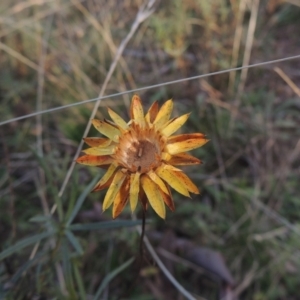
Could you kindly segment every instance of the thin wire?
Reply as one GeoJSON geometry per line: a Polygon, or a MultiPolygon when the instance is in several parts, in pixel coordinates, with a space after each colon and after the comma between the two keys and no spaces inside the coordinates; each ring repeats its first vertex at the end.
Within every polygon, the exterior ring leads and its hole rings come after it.
{"type": "Polygon", "coordinates": [[[100,97],[95,98],[82,101],[65,105],[44,110],[32,113],[0,122],[0,126],[17,121],[18,121],[39,115],[40,114],[51,113],[63,109],[72,107],[83,104],[94,102],[96,101],[119,96],[126,94],[142,91],[149,89],[152,89],[164,86],[193,80],[216,75],[227,73],[234,71],[238,71],[247,68],[252,68],[281,62],[300,58],[300,54],[298,55],[284,58],[263,62],[245,66],[233,68],[228,69],[214,72],[190,77],[157,84],[125,91],[100,97]]]}

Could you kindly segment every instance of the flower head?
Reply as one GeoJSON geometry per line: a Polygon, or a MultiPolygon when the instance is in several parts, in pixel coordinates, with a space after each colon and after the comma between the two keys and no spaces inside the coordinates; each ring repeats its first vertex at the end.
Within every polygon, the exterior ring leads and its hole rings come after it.
{"type": "Polygon", "coordinates": [[[113,204],[113,219],[119,215],[128,201],[133,212],[136,207],[139,199],[144,209],[148,208],[148,202],[161,218],[165,218],[165,203],[173,212],[175,207],[169,186],[184,195],[189,197],[191,193],[199,194],[199,190],[191,180],[179,169],[174,166],[201,164],[200,160],[186,153],[191,150],[202,146],[208,141],[204,134],[199,133],[172,135],[188,120],[189,114],[170,119],[173,107],[173,100],[167,100],[159,110],[158,102],[154,102],[145,116],[139,95],[134,95],[131,102],[130,113],[131,120],[127,123],[117,114],[109,108],[108,112],[113,122],[106,120],[91,120],[94,127],[107,138],[90,137],[83,140],[91,147],[82,151],[86,154],[78,158],[77,162],[85,165],[106,167],[107,171],[100,181],[94,186],[93,192],[108,188],[103,204],[103,212],[113,204]]]}

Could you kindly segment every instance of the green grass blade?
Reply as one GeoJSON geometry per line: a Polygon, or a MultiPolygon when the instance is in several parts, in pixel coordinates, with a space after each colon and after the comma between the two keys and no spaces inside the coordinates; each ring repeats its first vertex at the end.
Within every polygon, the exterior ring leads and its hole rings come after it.
{"type": "Polygon", "coordinates": [[[32,236],[21,240],[14,245],[4,250],[0,253],[0,260],[1,260],[22,249],[30,245],[38,242],[45,238],[49,237],[55,233],[52,231],[48,232],[45,232],[38,234],[32,236]]]}
{"type": "Polygon", "coordinates": [[[103,291],[110,281],[115,277],[121,272],[127,268],[134,260],[136,258],[132,257],[116,269],[108,274],[103,280],[100,285],[93,299],[93,300],[97,300],[100,299],[100,296],[103,291]]]}
{"type": "Polygon", "coordinates": [[[51,171],[51,164],[47,163],[47,162],[44,157],[42,157],[38,154],[34,148],[30,146],[31,147],[29,147],[32,152],[40,165],[44,171],[48,180],[48,187],[52,187],[48,190],[51,192],[57,206],[57,209],[60,221],[63,220],[63,212],[62,202],[60,198],[58,196],[58,192],[57,185],[53,183],[55,182],[54,177],[51,171]]]}
{"type": "Polygon", "coordinates": [[[75,278],[77,285],[79,289],[79,293],[80,297],[81,300],[85,300],[87,297],[83,282],[82,277],[80,273],[76,262],[75,261],[72,265],[73,267],[75,278]]]}
{"type": "Polygon", "coordinates": [[[53,220],[51,219],[53,218],[49,215],[37,215],[29,219],[29,222],[39,223],[43,223],[49,221],[53,220]]]}
{"type": "Polygon", "coordinates": [[[140,225],[141,225],[141,221],[139,220],[133,221],[135,220],[125,220],[121,221],[112,221],[100,222],[81,224],[73,224],[69,226],[70,230],[75,231],[95,230],[108,229],[118,228],[129,227],[140,225]]]}
{"type": "Polygon", "coordinates": [[[61,243],[60,253],[61,253],[62,258],[62,262],[63,270],[67,286],[71,289],[74,290],[73,284],[73,280],[72,275],[70,257],[71,257],[68,245],[68,240],[65,238],[64,238],[61,243]]]}
{"type": "Polygon", "coordinates": [[[86,187],[77,200],[73,210],[66,224],[66,226],[69,226],[73,221],[81,207],[84,201],[87,196],[91,191],[91,190],[96,183],[100,178],[100,175],[99,175],[95,177],[90,184],[86,187]]]}
{"type": "Polygon", "coordinates": [[[75,236],[70,230],[66,230],[65,233],[68,239],[78,254],[82,255],[84,251],[83,250],[78,240],[75,236]]]}
{"type": "Polygon", "coordinates": [[[34,255],[36,256],[32,259],[30,259],[20,267],[18,271],[14,274],[10,281],[11,283],[16,284],[17,282],[24,273],[26,271],[30,268],[40,259],[46,255],[48,251],[44,251],[34,255]]]}

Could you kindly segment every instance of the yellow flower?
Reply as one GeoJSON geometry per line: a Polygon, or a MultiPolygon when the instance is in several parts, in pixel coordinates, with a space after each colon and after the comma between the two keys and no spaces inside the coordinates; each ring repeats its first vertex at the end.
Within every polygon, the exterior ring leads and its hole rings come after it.
{"type": "Polygon", "coordinates": [[[159,110],[157,101],[153,103],[145,116],[139,95],[133,95],[130,111],[131,120],[127,123],[117,114],[108,107],[108,112],[113,122],[106,120],[102,121],[94,119],[92,123],[97,130],[108,138],[89,137],[83,140],[92,148],[84,150],[85,155],[78,158],[77,162],[85,165],[106,167],[107,171],[100,181],[94,186],[93,192],[108,188],[103,204],[103,212],[113,204],[113,219],[119,215],[129,199],[132,212],[136,207],[139,199],[146,210],[149,202],[153,209],[161,218],[165,218],[165,203],[173,212],[175,207],[169,187],[170,186],[178,192],[189,197],[189,192],[199,194],[199,190],[195,185],[176,165],[188,165],[201,164],[200,160],[186,153],[191,150],[202,146],[208,141],[203,133],[195,133],[170,136],[175,132],[188,120],[189,114],[170,119],[173,106],[173,100],[167,100],[159,110]]]}

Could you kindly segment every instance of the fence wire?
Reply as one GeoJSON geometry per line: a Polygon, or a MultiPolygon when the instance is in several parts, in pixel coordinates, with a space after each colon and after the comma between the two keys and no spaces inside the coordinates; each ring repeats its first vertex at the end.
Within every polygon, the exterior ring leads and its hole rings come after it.
{"type": "Polygon", "coordinates": [[[80,105],[110,98],[112,98],[126,94],[133,93],[165,86],[193,80],[227,73],[240,70],[253,68],[282,62],[296,59],[300,59],[300,54],[298,55],[292,56],[279,59],[262,62],[241,67],[232,68],[224,70],[209,73],[175,80],[157,84],[152,85],[138,88],[125,91],[104,96],[90,99],[81,101],[74,103],[39,111],[21,116],[4,121],[0,122],[0,126],[10,123],[33,117],[42,114],[50,113],[58,111],[64,109],[80,105]]]}

